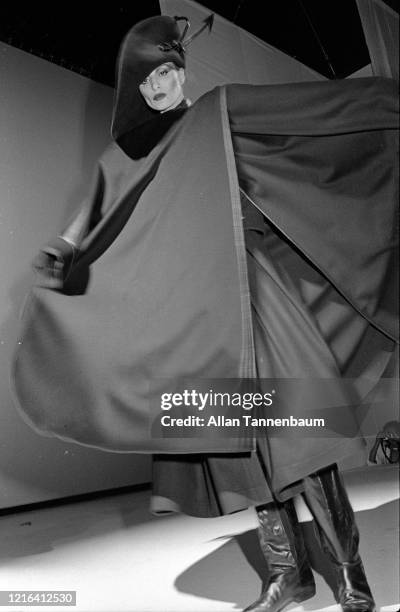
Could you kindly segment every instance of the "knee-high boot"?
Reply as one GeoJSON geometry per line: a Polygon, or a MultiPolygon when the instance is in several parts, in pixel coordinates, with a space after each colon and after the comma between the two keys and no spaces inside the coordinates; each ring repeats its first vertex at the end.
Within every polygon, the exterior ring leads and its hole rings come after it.
{"type": "Polygon", "coordinates": [[[322,547],[333,565],[337,581],[339,602],[345,612],[374,612],[376,608],[366,577],[363,565],[358,551],[359,535],[353,511],[340,475],[336,465],[319,472],[304,479],[304,498],[315,520],[322,547]]]}
{"type": "Polygon", "coordinates": [[[293,602],[301,602],[315,595],[315,585],[313,575],[309,564],[301,530],[293,503],[291,500],[282,504],[270,504],[257,508],[259,523],[258,532],[262,551],[267,561],[269,572],[269,579],[258,600],[246,608],[244,612],[280,612],[288,605],[293,602]]]}

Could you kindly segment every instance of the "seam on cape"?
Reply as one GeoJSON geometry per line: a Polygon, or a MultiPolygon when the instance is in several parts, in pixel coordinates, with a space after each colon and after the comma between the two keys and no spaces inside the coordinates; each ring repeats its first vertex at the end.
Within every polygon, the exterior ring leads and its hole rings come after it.
{"type": "Polygon", "coordinates": [[[241,304],[242,326],[242,344],[239,376],[242,378],[256,378],[255,356],[252,319],[250,295],[247,265],[239,187],[228,115],[227,110],[226,91],[226,87],[221,87],[219,99],[220,103],[222,126],[223,139],[226,157],[226,163],[232,208],[232,215],[235,247],[237,259],[241,304]]]}

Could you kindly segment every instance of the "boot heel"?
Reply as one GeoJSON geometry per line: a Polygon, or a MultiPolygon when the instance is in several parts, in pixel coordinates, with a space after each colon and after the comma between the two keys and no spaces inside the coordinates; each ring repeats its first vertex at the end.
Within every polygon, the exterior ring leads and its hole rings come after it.
{"type": "Polygon", "coordinates": [[[264,587],[258,600],[245,609],[244,612],[281,612],[293,602],[298,603],[310,598],[315,594],[315,585],[312,571],[309,565],[300,525],[292,502],[288,501],[283,504],[271,505],[257,509],[258,518],[260,523],[259,534],[261,549],[267,562],[271,576],[268,583],[264,587]]]}

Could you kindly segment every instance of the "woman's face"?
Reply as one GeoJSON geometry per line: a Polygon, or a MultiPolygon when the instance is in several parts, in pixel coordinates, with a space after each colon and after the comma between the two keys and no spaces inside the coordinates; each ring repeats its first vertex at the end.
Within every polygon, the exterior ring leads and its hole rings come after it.
{"type": "Polygon", "coordinates": [[[149,74],[143,82],[139,86],[139,90],[149,107],[160,112],[164,112],[174,108],[184,99],[184,95],[182,87],[185,80],[185,72],[183,68],[178,69],[173,63],[167,63],[159,66],[149,74]]]}

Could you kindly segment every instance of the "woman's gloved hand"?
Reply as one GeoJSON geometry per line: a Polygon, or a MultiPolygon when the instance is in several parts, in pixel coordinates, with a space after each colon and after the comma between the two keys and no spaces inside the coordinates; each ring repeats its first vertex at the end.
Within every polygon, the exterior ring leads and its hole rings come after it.
{"type": "Polygon", "coordinates": [[[45,287],[55,289],[61,289],[71,269],[76,253],[76,247],[62,238],[58,236],[54,241],[43,247],[34,259],[32,265],[37,275],[37,286],[45,287]]]}

